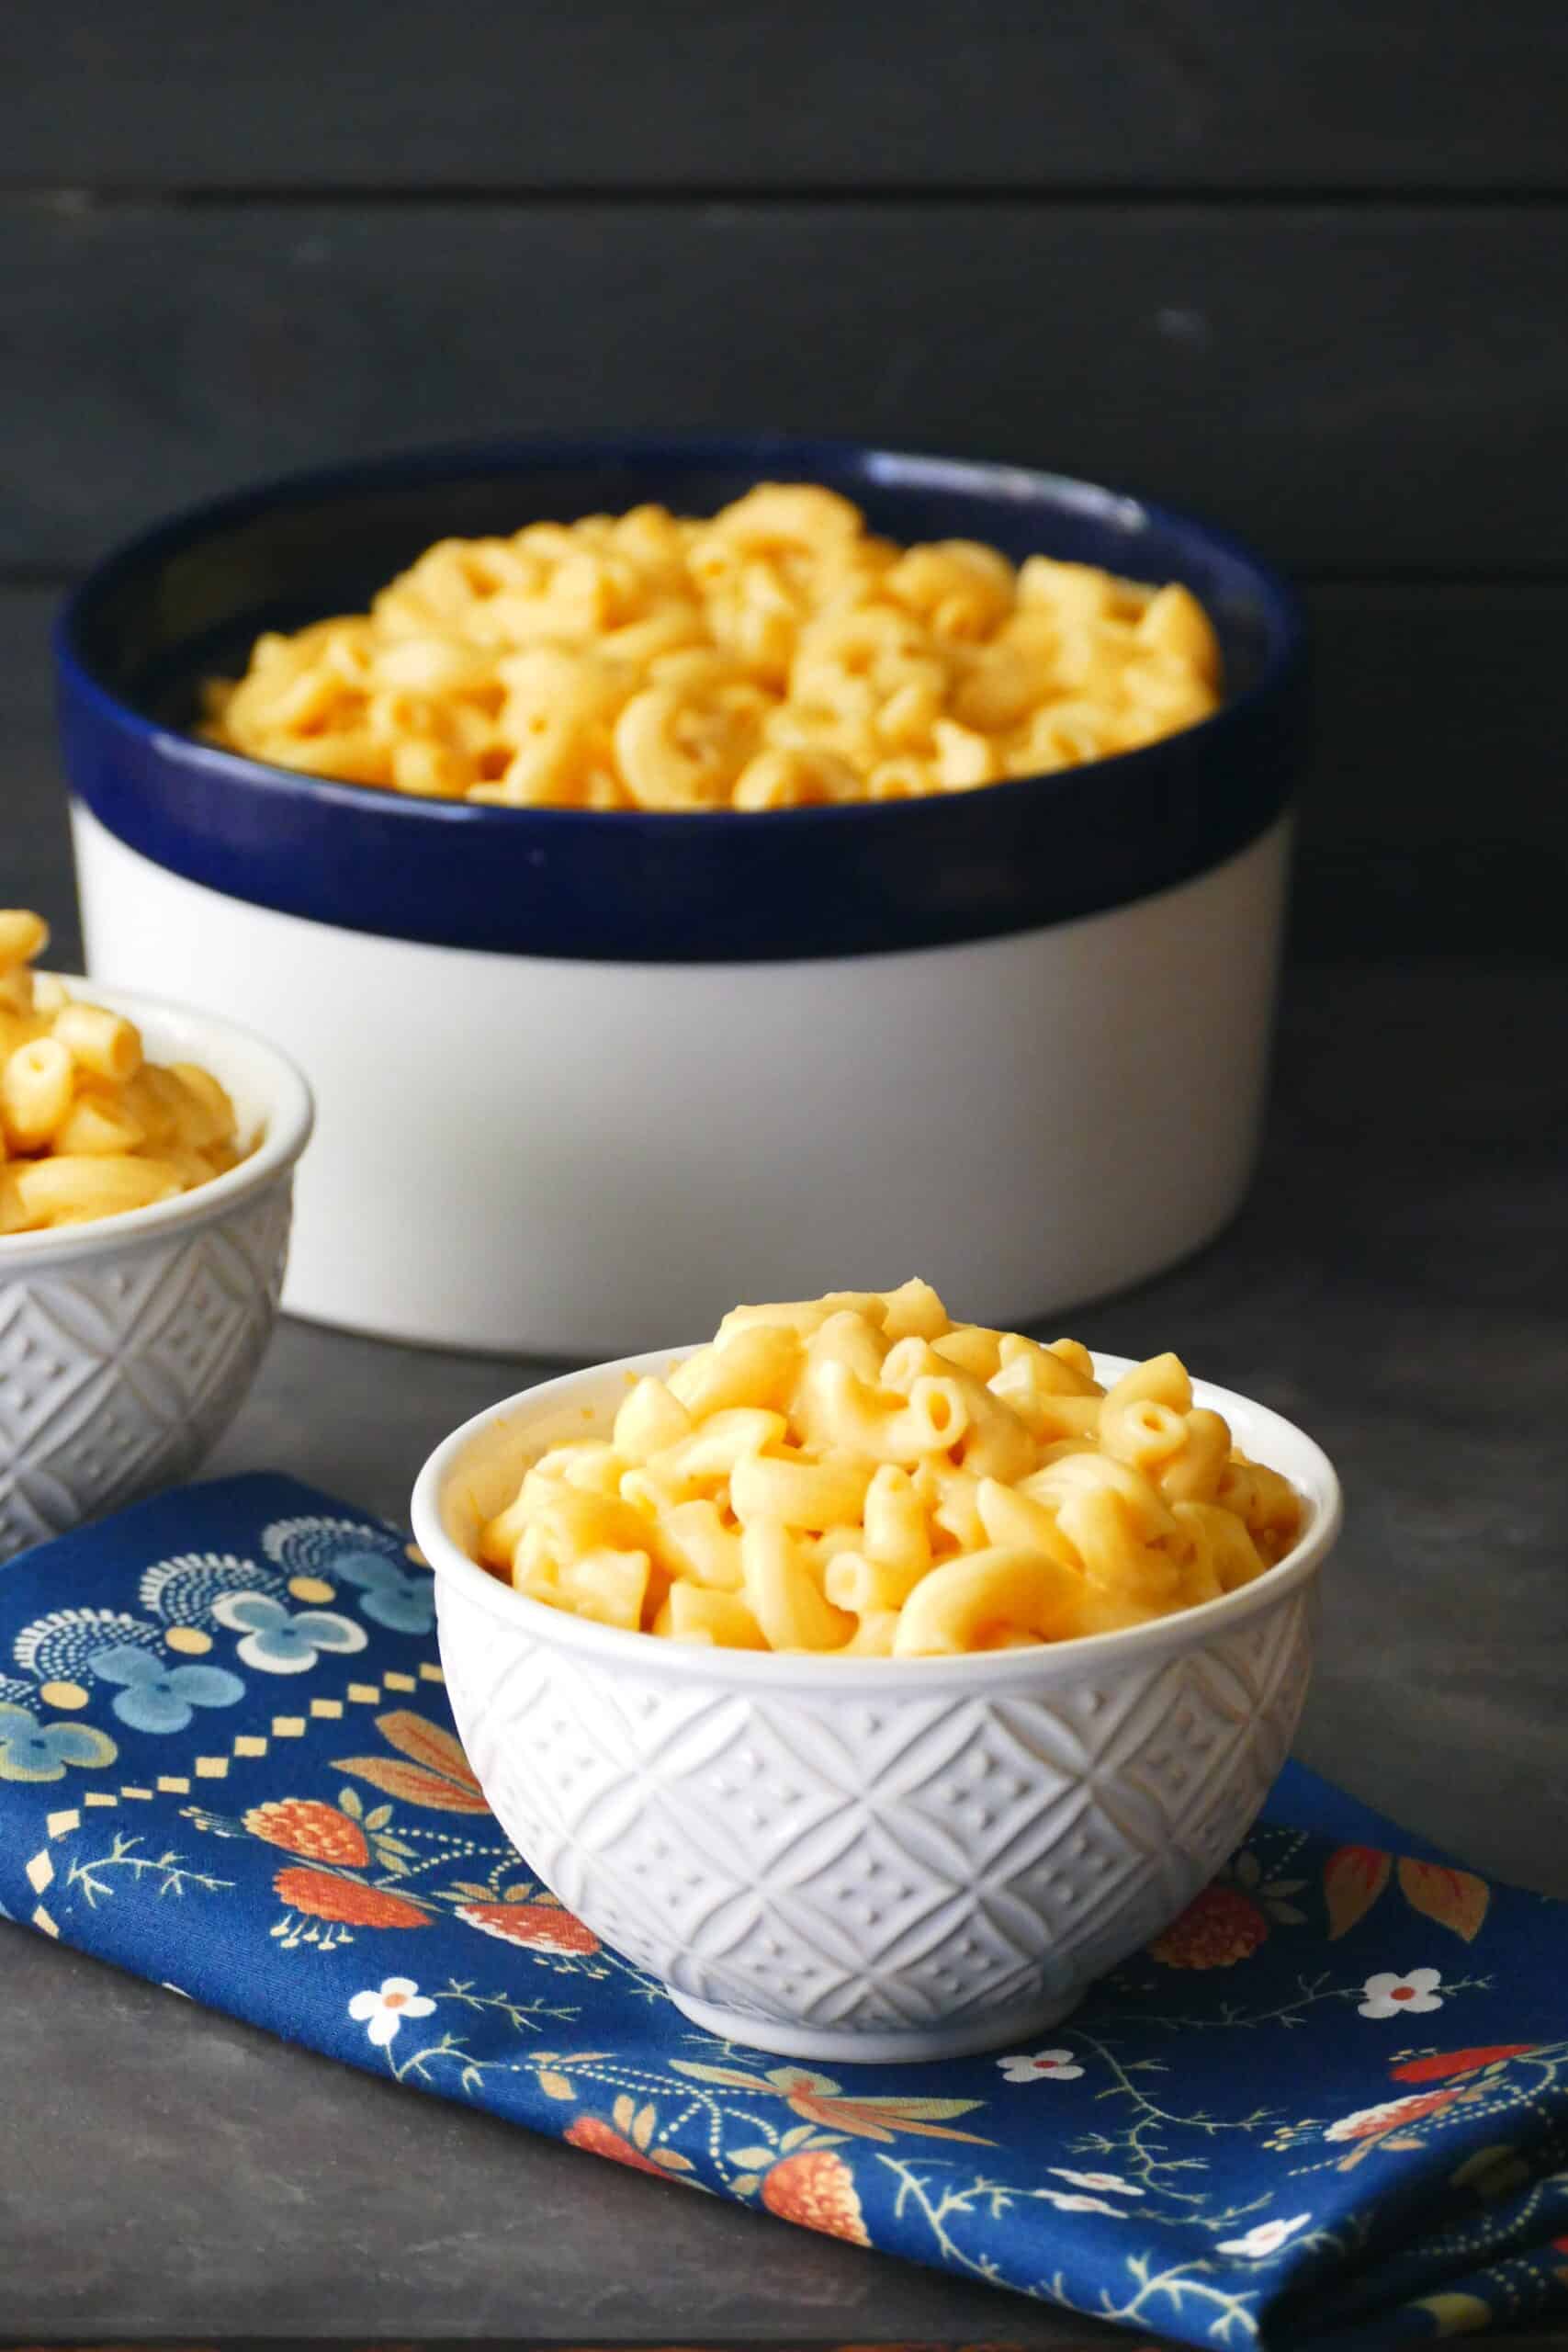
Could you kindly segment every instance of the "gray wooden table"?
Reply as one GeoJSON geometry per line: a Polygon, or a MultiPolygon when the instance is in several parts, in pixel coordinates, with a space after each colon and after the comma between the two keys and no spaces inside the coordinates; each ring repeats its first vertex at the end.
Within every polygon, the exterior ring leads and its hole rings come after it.
{"type": "MultiPolygon", "coordinates": [[[[1305,1761],[1490,1871],[1568,1897],[1568,1577],[1563,1423],[1568,1329],[1562,1180],[1568,1117],[1568,975],[1453,968],[1302,969],[1291,980],[1265,1167],[1249,1207],[1218,1246],[1174,1275],[1072,1317],[1069,1328],[1111,1351],[1177,1345],[1201,1372],[1274,1403],[1321,1437],[1345,1474],[1349,1526],[1329,1578],[1323,1657],[1298,1748],[1305,1761]]],[[[0,2080],[10,2113],[0,2175],[0,2337],[532,2339],[610,2344],[960,2340],[1061,2347],[1129,2340],[990,2290],[952,2282],[650,2183],[494,2122],[356,2075],[15,1929],[0,1929],[0,2080]]],[[[248,1406],[209,1468],[283,1467],[369,1508],[398,1513],[424,1452],[448,1427],[541,1367],[418,1352],[286,1323],[248,1406]]],[[[1568,2347],[1568,2328],[1526,2337],[1568,2347]]]]}

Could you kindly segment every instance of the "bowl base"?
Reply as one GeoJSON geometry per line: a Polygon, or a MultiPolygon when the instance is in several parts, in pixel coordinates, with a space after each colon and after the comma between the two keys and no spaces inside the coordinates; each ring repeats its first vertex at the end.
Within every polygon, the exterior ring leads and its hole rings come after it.
{"type": "Polygon", "coordinates": [[[1061,2023],[1079,2005],[1086,1988],[1079,1986],[1064,1995],[1021,2002],[963,2023],[888,2030],[823,2028],[759,2018],[693,1998],[668,1987],[672,2002],[690,2021],[716,2038],[798,2060],[880,2064],[916,2064],[964,2056],[1014,2043],[1026,2042],[1034,2034],[1061,2023]]]}

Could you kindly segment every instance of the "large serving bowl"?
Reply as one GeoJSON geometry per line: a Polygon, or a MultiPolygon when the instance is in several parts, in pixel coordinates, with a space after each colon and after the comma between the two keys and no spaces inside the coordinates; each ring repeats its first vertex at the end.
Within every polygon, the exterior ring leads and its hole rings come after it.
{"type": "MultiPolygon", "coordinates": [[[[1315,1577],[1339,1531],[1339,1487],[1326,1457],[1294,1426],[1239,1396],[1195,1382],[1195,1400],[1223,1412],[1244,1452],[1288,1475],[1306,1500],[1305,1526],[1294,1551],[1249,1587],[1167,1620],[1100,1636],[947,1661],[837,1658],[703,1648],[605,1628],[525,1598],[474,1563],[478,1527],[513,1498],[524,1464],[547,1444],[606,1430],[632,1374],[666,1372],[672,1350],[562,1377],[494,1407],[449,1437],[423,1468],[413,1497],[413,1530],[435,1572],[441,1658],[457,1728],[491,1805],[531,1868],[606,1942],[665,1982],[682,2010],[705,2030],[794,2057],[890,2062],[943,2057],[1028,2037],[1066,2015],[1088,1984],[1168,1926],[1246,1835],[1286,1756],[1308,1687],[1315,1577]]],[[[1129,1368],[1124,1359],[1096,1357],[1102,1383],[1129,1368]]]]}
{"type": "Polygon", "coordinates": [[[237,1166],[193,1191],[146,1207],[71,1227],[0,1237],[0,1560],[194,1472],[229,1424],[250,1387],[273,1329],[288,1244],[294,1166],[310,1136],[312,1107],[308,1085],[289,1060],[265,1041],[232,1024],[129,990],[67,978],[66,987],[135,1021],[151,1060],[197,1062],[218,1077],[234,1102],[241,1140],[255,1146],[237,1166]]]}
{"type": "Polygon", "coordinates": [[[919,1271],[987,1319],[1010,1322],[1136,1280],[1205,1242],[1234,1212],[1250,1171],[1265,1073],[1301,709],[1301,644],[1293,604],[1268,570],[1216,534],[1124,496],[1046,474],[840,447],[755,440],[499,447],[373,464],[277,484],[190,514],[113,557],[72,600],[58,634],[64,751],[92,972],[202,1002],[276,1035],[305,1067],[321,1103],[284,1303],[304,1316],[419,1341],[587,1357],[646,1343],[687,1318],[713,1321],[734,1298],[818,1294],[852,1264],[870,1282],[919,1271]],[[710,513],[762,477],[827,481],[899,540],[961,536],[1189,584],[1214,618],[1231,691],[1217,716],[1168,741],[1083,769],[910,803],[678,814],[483,808],[308,778],[200,743],[186,732],[201,675],[241,669],[257,630],[357,607],[432,540],[654,501],[710,513]]]}

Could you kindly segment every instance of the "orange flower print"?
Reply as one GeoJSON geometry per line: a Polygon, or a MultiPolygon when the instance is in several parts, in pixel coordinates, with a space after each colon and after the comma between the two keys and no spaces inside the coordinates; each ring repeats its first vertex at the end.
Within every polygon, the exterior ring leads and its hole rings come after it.
{"type": "Polygon", "coordinates": [[[766,2080],[784,2095],[790,2110],[803,2119],[850,2135],[891,2143],[899,2132],[986,2144],[973,2134],[944,2128],[942,2119],[969,2111],[978,2101],[877,2096],[860,2098],[843,2095],[835,2081],[804,2070],[772,2069],[766,2080]]]}
{"type": "Polygon", "coordinates": [[[799,2067],[783,2066],[758,2075],[737,2068],[675,2059],[673,2070],[705,2084],[782,2098],[791,2111],[804,2120],[844,2134],[889,2143],[905,2134],[986,2145],[994,2143],[977,2135],[951,2128],[950,2119],[965,2114],[983,2104],[981,2100],[918,2096],[846,2095],[833,2079],[799,2067]]]}
{"type": "Polygon", "coordinates": [[[406,1898],[314,1868],[289,1867],[279,1871],[273,1881],[276,1893],[290,1908],[317,1918],[355,1926],[389,1928],[425,1928],[432,1923],[426,1912],[406,1898]]]}
{"type": "Polygon", "coordinates": [[[400,1709],[375,1717],[375,1727],[398,1753],[393,1757],[352,1757],[335,1759],[339,1769],[356,1776],[395,1800],[424,1808],[482,1815],[489,1813],[489,1805],[455,1735],[410,1711],[400,1709]]]}
{"type": "Polygon", "coordinates": [[[590,1928],[559,1905],[539,1902],[512,1903],[503,1902],[467,1903],[457,1907],[457,1916],[471,1926],[491,1936],[533,1951],[560,1956],[590,1956],[601,1951],[600,1939],[590,1928]]]}
{"type": "Polygon", "coordinates": [[[835,2150],[807,2149],[786,2157],[771,2168],[761,2185],[761,2202],[772,2213],[791,2222],[866,2247],[870,2242],[851,2169],[835,2150]]]}
{"type": "Polygon", "coordinates": [[[1413,2083],[1440,2081],[1478,2072],[1517,2056],[1529,2055],[1540,2045],[1488,2045],[1439,2053],[1397,2064],[1391,2069],[1392,2079],[1413,2083]]]}
{"type": "Polygon", "coordinates": [[[671,2177],[666,2170],[642,2153],[618,2131],[600,2117],[585,2116],[574,2120],[563,2136],[568,2143],[633,2169],[662,2178],[671,2177]]]}
{"type": "Polygon", "coordinates": [[[1269,1929],[1264,1912],[1251,1897],[1232,1885],[1215,1884],[1204,1889],[1168,1928],[1147,1948],[1151,1958],[1168,1967],[1200,1970],[1232,1966],[1249,1957],[1266,1940],[1269,1929]]]}
{"type": "MultiPolygon", "coordinates": [[[[568,2143],[636,2170],[666,2179],[688,2174],[694,2169],[689,2159],[673,2147],[657,2141],[658,2113],[651,2102],[640,2106],[627,2094],[615,2098],[609,2120],[592,2115],[577,2118],[564,2134],[568,2143]]],[[[551,2097],[572,2097],[570,2082],[551,2067],[539,2073],[540,2086],[551,2097]]]]}
{"type": "Polygon", "coordinates": [[[288,1799],[269,1802],[252,1808],[243,1816],[243,1826],[253,1836],[299,1855],[341,1866],[360,1867],[370,1860],[367,1839],[358,1825],[340,1809],[318,1800],[288,1799]]]}
{"type": "Polygon", "coordinates": [[[1417,2121],[1453,2104],[1461,2095],[1455,2090],[1444,2090],[1398,2098],[1342,2117],[1325,2128],[1324,2138],[1335,2142],[1358,2141],[1378,2137],[1417,2121]]]}

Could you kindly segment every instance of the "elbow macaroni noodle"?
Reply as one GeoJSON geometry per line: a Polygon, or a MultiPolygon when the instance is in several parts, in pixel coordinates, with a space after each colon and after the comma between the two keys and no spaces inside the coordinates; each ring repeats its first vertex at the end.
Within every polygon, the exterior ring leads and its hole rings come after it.
{"type": "Polygon", "coordinates": [[[235,1119],[230,1098],[214,1076],[194,1064],[155,1065],[144,1060],[141,1035],[134,1023],[106,1009],[71,998],[59,979],[28,968],[48,942],[48,927],[37,914],[0,909],[0,1237],[90,1221],[164,1200],[204,1183],[239,1162],[235,1119]]]}
{"type": "Polygon", "coordinates": [[[761,810],[815,803],[921,797],[1075,765],[1145,744],[1199,721],[1219,706],[1220,651],[1202,607],[1180,584],[1155,588],[1036,554],[1017,568],[991,547],[960,540],[902,548],[868,532],[857,507],[818,485],[762,483],[708,521],[683,520],[653,504],[566,524],[533,523],[508,537],[441,540],[376,597],[370,611],[257,639],[243,679],[208,684],[205,732],[217,743],[281,766],[411,794],[516,807],[761,810]]]}
{"type": "Polygon", "coordinates": [[[608,1625],[699,1644],[861,1657],[935,1657],[1058,1641],[1157,1619],[1244,1585],[1286,1555],[1301,1532],[1302,1501],[1285,1478],[1236,1453],[1222,1416],[1194,1405],[1189,1375],[1172,1353],[1148,1360],[1103,1390],[1084,1348],[954,1323],[930,1285],[915,1280],[890,1293],[839,1293],[810,1302],[736,1308],[697,1353],[630,1387],[609,1435],[554,1445],[526,1470],[514,1500],[480,1531],[479,1558],[528,1597],[608,1625]]]}

